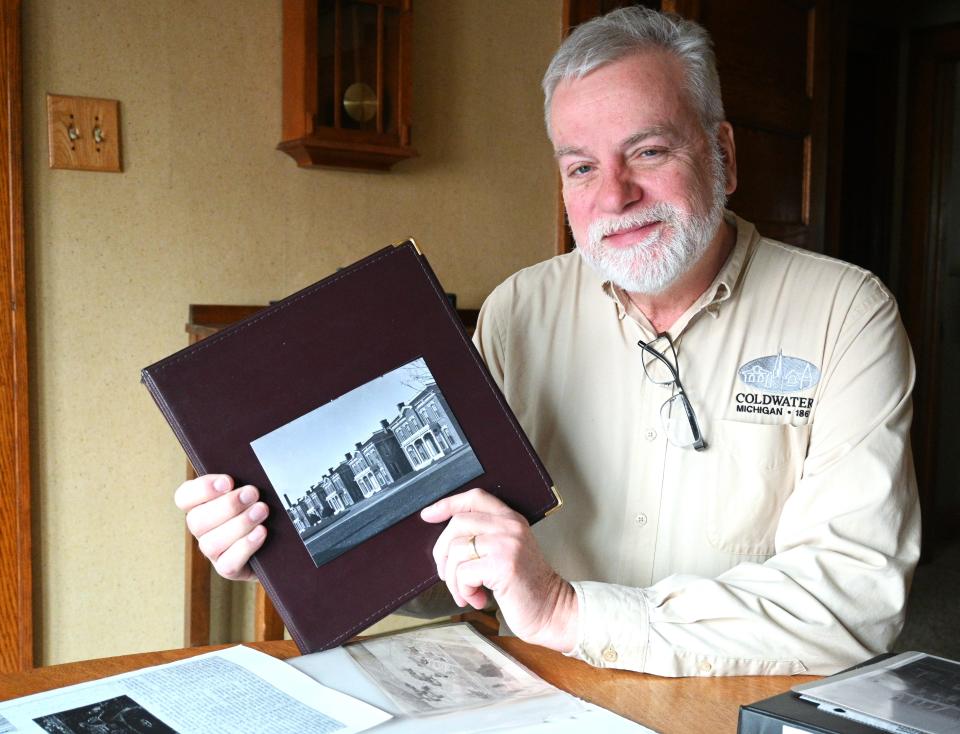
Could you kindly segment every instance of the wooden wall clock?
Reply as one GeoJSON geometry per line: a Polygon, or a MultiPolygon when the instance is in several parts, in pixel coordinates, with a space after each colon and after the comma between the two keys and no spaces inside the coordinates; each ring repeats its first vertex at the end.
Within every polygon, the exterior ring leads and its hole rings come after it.
{"type": "Polygon", "coordinates": [[[411,102],[412,0],[283,0],[283,139],[276,147],[292,156],[300,167],[335,166],[364,169],[387,170],[396,163],[417,154],[411,143],[411,102]]]}

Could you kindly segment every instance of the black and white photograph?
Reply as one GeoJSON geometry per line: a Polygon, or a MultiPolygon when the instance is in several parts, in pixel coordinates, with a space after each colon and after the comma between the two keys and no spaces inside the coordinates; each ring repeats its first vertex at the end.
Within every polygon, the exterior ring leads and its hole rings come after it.
{"type": "Polygon", "coordinates": [[[175,730],[168,726],[126,694],[109,699],[34,719],[35,723],[45,731],[54,734],[125,734],[129,733],[144,734],[178,734],[175,730]]]}
{"type": "Polygon", "coordinates": [[[367,674],[406,714],[414,716],[445,713],[510,700],[552,693],[556,690],[494,646],[466,624],[454,624],[419,629],[372,639],[350,645],[345,648],[367,674]]]}
{"type": "Polygon", "coordinates": [[[484,473],[483,468],[424,359],[418,358],[366,383],[250,443],[316,566],[322,565],[383,530],[484,473]]]}

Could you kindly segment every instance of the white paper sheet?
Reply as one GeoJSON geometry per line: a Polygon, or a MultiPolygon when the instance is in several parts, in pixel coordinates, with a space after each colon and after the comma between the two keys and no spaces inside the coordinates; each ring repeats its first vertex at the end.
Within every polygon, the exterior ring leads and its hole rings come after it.
{"type": "Polygon", "coordinates": [[[52,732],[60,734],[140,732],[154,734],[297,734],[304,732],[351,734],[365,730],[390,718],[390,714],[319,684],[282,661],[247,647],[238,646],[171,663],[0,703],[0,733],[52,732]]]}

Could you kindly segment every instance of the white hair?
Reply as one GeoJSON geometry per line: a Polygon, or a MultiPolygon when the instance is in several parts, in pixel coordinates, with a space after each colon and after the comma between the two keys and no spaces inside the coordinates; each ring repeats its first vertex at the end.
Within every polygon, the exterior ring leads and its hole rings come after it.
{"type": "Polygon", "coordinates": [[[553,94],[558,84],[565,79],[579,79],[600,67],[637,53],[654,49],[664,50],[675,56],[684,67],[687,91],[698,113],[702,128],[711,136],[715,134],[719,123],[725,119],[719,78],[711,39],[706,30],[698,24],[675,15],[662,13],[638,6],[619,9],[591,20],[577,27],[562,44],[554,56],[543,78],[545,125],[552,138],[550,116],[553,94]]]}

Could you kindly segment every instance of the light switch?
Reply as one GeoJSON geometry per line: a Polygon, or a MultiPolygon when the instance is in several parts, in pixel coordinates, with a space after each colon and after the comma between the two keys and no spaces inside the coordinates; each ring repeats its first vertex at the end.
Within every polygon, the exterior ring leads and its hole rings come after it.
{"type": "Polygon", "coordinates": [[[72,97],[47,94],[49,168],[96,171],[121,172],[119,113],[119,102],[114,100],[80,97],[72,97]]]}

